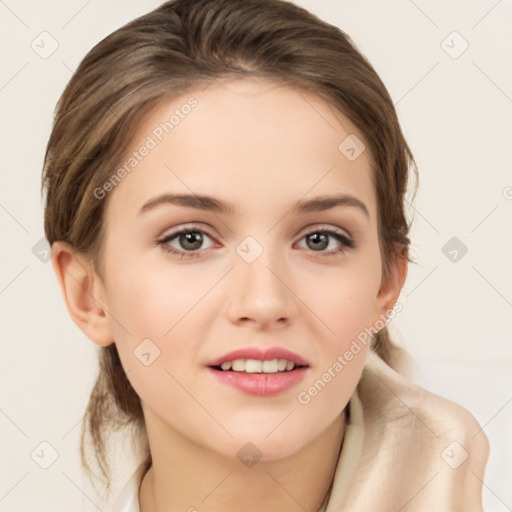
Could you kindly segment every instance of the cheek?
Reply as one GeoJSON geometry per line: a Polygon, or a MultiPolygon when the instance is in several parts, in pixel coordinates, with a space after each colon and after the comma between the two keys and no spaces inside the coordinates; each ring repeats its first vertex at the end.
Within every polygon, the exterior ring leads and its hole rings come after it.
{"type": "Polygon", "coordinates": [[[360,379],[371,343],[370,330],[377,291],[376,287],[377,275],[366,267],[366,271],[356,271],[353,267],[350,272],[338,272],[335,279],[324,281],[324,286],[308,292],[309,304],[324,325],[318,333],[318,364],[313,368],[309,377],[297,391],[296,402],[299,411],[312,417],[322,417],[326,424],[333,420],[338,413],[346,406],[360,379]]]}
{"type": "Polygon", "coordinates": [[[203,411],[194,409],[194,403],[182,386],[197,396],[198,392],[189,381],[193,376],[189,370],[196,348],[197,333],[202,327],[193,321],[202,310],[200,300],[211,284],[190,282],[193,286],[187,286],[186,279],[177,272],[165,274],[157,268],[137,267],[131,264],[128,275],[112,272],[109,287],[109,305],[112,318],[111,324],[120,359],[128,379],[139,397],[154,411],[158,411],[166,422],[177,427],[192,424],[203,411]],[[180,410],[179,422],[171,411],[180,410]]]}
{"type": "Polygon", "coordinates": [[[329,276],[317,276],[315,287],[312,279],[307,279],[302,288],[306,303],[321,321],[315,323],[321,326],[317,334],[319,362],[312,372],[310,377],[301,389],[303,395],[297,395],[298,402],[312,412],[327,408],[332,404],[337,404],[342,408],[348,401],[360,378],[371,342],[370,329],[373,319],[374,311],[381,275],[379,259],[369,252],[365,254],[361,253],[348,264],[331,270],[329,276]]]}
{"type": "Polygon", "coordinates": [[[319,408],[329,403],[345,405],[358,381],[365,362],[371,339],[367,330],[371,325],[373,309],[375,301],[374,293],[371,289],[364,288],[360,279],[356,276],[352,276],[337,286],[331,285],[327,293],[317,295],[316,300],[318,315],[322,320],[325,327],[318,339],[319,363],[313,370],[307,385],[316,387],[307,393],[311,398],[322,392],[322,397],[315,401],[319,408]]]}
{"type": "Polygon", "coordinates": [[[166,403],[180,397],[180,388],[170,375],[175,375],[180,382],[191,378],[190,368],[199,350],[202,338],[215,320],[215,309],[212,305],[213,294],[208,293],[219,279],[218,273],[212,272],[203,275],[188,269],[169,269],[169,266],[143,265],[134,261],[123,261],[109,274],[108,291],[107,297],[112,329],[121,361],[131,383],[141,398],[149,403],[155,396],[166,403]],[[121,274],[122,268],[129,268],[130,272],[121,274]],[[172,388],[176,394],[165,395],[172,388]]]}
{"type": "Polygon", "coordinates": [[[333,342],[328,345],[332,348],[342,348],[346,343],[371,324],[379,287],[380,271],[378,265],[368,260],[367,264],[363,261],[356,264],[344,266],[337,269],[329,269],[329,274],[313,278],[307,277],[303,282],[300,292],[304,302],[325,327],[325,337],[333,342]]]}
{"type": "MultiPolygon", "coordinates": [[[[129,331],[138,336],[160,339],[186,316],[191,312],[215,281],[211,274],[203,279],[194,278],[194,274],[189,271],[177,269],[170,271],[168,266],[148,265],[143,264],[142,259],[138,262],[122,262],[110,275],[108,288],[109,292],[108,299],[109,309],[113,317],[129,331]],[[121,273],[120,269],[129,269],[129,271],[121,273]]],[[[126,330],[117,328],[118,333],[122,336],[126,336],[126,330]]]]}

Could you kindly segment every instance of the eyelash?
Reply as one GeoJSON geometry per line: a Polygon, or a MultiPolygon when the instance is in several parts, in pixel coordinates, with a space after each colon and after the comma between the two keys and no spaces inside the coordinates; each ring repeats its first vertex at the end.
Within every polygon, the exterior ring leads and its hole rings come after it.
{"type": "MultiPolygon", "coordinates": [[[[330,229],[316,229],[305,234],[300,238],[302,239],[313,234],[321,233],[329,235],[336,239],[340,243],[339,247],[328,252],[322,251],[311,251],[316,252],[322,257],[336,256],[356,247],[355,242],[341,231],[330,229]]],[[[200,228],[192,227],[186,227],[172,233],[157,241],[157,244],[161,246],[166,253],[181,256],[181,258],[179,259],[188,258],[200,257],[201,250],[191,251],[179,251],[166,244],[182,234],[194,232],[206,235],[210,238],[213,239],[206,231],[200,228]]]]}

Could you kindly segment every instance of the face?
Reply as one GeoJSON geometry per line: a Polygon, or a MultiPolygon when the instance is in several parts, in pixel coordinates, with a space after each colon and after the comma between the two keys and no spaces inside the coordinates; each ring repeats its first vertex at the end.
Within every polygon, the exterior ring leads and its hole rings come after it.
{"type": "Polygon", "coordinates": [[[364,139],[351,123],[315,95],[257,78],[232,81],[216,81],[204,90],[197,89],[156,107],[140,124],[125,161],[136,152],[134,164],[107,198],[103,299],[108,308],[110,329],[127,376],[142,401],[146,422],[162,434],[168,432],[232,458],[248,440],[257,446],[267,460],[289,456],[322,433],[342,411],[358,383],[366,359],[368,344],[353,342],[389,308],[381,292],[382,262],[379,250],[376,201],[368,151],[351,160],[338,146],[350,133],[364,139]],[[262,375],[256,362],[255,373],[215,370],[208,365],[233,360],[222,356],[239,349],[256,349],[255,354],[239,359],[301,359],[306,368],[262,375]],[[187,195],[193,198],[171,201],[164,195],[187,195]],[[342,197],[329,205],[315,200],[342,197]],[[295,354],[262,351],[277,347],[295,354]],[[196,196],[208,196],[215,201],[198,201],[196,196]]]}

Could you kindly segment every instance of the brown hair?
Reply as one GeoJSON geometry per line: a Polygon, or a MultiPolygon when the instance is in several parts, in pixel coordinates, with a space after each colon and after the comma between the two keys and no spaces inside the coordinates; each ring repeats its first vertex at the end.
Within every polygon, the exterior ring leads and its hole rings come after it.
{"type": "MultiPolygon", "coordinates": [[[[99,200],[93,192],[109,179],[130,143],[134,127],[156,104],[216,78],[251,75],[283,80],[291,86],[312,92],[344,114],[361,132],[371,156],[379,219],[379,236],[384,275],[388,275],[393,256],[409,259],[409,227],[403,209],[410,165],[417,172],[416,165],[401,130],[391,97],[374,69],[342,30],[321,20],[304,9],[283,0],[172,0],[120,28],[101,41],[85,56],[67,85],[56,107],[53,128],[46,150],[42,187],[47,189],[44,219],[45,235],[50,244],[58,240],[66,241],[78,251],[90,256],[100,276],[104,235],[103,214],[107,200],[99,200]]],[[[132,427],[136,443],[143,448],[145,471],[152,465],[140,400],[124,373],[115,344],[99,349],[99,370],[82,425],[81,450],[82,464],[91,478],[92,472],[86,458],[85,441],[87,433],[91,435],[95,460],[104,476],[106,489],[110,491],[111,477],[105,450],[109,434],[123,426],[132,427]]],[[[400,349],[393,344],[385,327],[375,335],[373,348],[391,367],[397,364],[400,349]]]]}

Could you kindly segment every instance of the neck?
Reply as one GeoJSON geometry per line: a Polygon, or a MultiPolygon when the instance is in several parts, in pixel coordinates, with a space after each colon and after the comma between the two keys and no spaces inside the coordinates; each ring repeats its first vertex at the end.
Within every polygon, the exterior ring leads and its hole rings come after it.
{"type": "Polygon", "coordinates": [[[345,431],[345,416],[344,411],[321,435],[292,455],[283,459],[268,461],[259,461],[249,468],[240,463],[238,459],[229,458],[185,440],[173,431],[179,438],[169,442],[173,450],[153,450],[151,432],[147,430],[152,458],[152,466],[143,478],[139,493],[140,511],[145,512],[174,512],[239,511],[242,503],[245,512],[258,512],[262,510],[270,512],[290,512],[317,511],[327,503],[345,431]]]}

